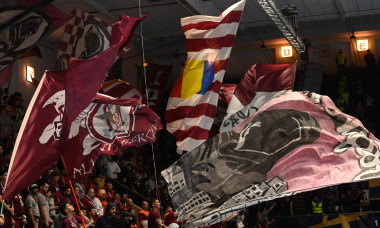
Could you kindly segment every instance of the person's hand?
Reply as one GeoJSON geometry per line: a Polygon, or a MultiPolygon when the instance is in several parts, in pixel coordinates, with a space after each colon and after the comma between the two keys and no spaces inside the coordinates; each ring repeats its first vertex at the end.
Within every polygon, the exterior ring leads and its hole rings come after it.
{"type": "Polygon", "coordinates": [[[28,225],[27,224],[27,220],[25,219],[22,220],[24,226],[28,225]]]}
{"type": "Polygon", "coordinates": [[[53,224],[54,222],[50,217],[48,220],[49,224],[53,224]]]}
{"type": "Polygon", "coordinates": [[[12,206],[9,211],[10,212],[13,217],[14,215],[14,208],[12,206]]]}
{"type": "Polygon", "coordinates": [[[37,223],[34,223],[34,228],[38,228],[38,227],[37,223]]]}
{"type": "Polygon", "coordinates": [[[46,227],[49,227],[49,220],[47,219],[46,218],[45,223],[46,227]]]}
{"type": "Polygon", "coordinates": [[[83,211],[80,211],[79,214],[79,216],[84,217],[84,215],[83,211]]]}

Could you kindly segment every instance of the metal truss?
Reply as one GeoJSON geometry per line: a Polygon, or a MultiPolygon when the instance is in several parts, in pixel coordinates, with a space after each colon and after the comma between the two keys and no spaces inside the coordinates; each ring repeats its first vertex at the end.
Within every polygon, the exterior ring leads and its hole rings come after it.
{"type": "Polygon", "coordinates": [[[284,16],[280,10],[276,7],[275,3],[271,0],[257,0],[257,1],[278,28],[283,34],[288,41],[292,46],[299,54],[305,51],[305,49],[304,45],[302,41],[297,35],[294,28],[290,25],[288,21],[284,16]]]}

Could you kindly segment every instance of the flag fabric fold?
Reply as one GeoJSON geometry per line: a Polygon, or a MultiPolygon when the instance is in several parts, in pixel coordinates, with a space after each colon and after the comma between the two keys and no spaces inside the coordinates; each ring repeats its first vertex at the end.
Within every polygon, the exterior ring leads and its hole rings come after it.
{"type": "Polygon", "coordinates": [[[296,71],[296,63],[292,64],[255,64],[248,70],[236,88],[226,112],[223,122],[220,127],[220,132],[224,132],[234,130],[237,125],[243,120],[255,114],[262,104],[275,97],[285,92],[293,89],[296,71]]]}
{"type": "Polygon", "coordinates": [[[162,129],[162,125],[158,116],[149,108],[133,98],[125,99],[116,99],[102,94],[98,94],[87,108],[82,111],[81,113],[71,125],[71,129],[69,139],[66,150],[62,155],[62,159],[69,179],[82,179],[86,178],[93,168],[97,158],[98,154],[102,152],[103,146],[108,145],[113,147],[114,153],[122,152],[129,147],[142,145],[156,141],[155,135],[158,130],[162,129]]]}
{"type": "Polygon", "coordinates": [[[187,220],[186,224],[190,227],[199,227],[216,223],[224,219],[248,206],[273,199],[328,186],[380,177],[380,141],[364,127],[359,120],[343,113],[338,109],[330,98],[313,93],[305,92],[292,92],[288,91],[264,103],[255,114],[241,122],[234,131],[225,132],[209,139],[193,150],[181,156],[179,160],[161,173],[168,183],[168,189],[180,221],[187,220]]]}
{"type": "Polygon", "coordinates": [[[181,25],[186,37],[186,45],[188,57],[183,71],[173,88],[167,105],[165,117],[167,130],[176,137],[178,154],[184,151],[189,151],[196,147],[206,140],[214,118],[220,90],[228,60],[245,3],[245,0],[243,0],[230,7],[218,17],[198,15],[181,19],[181,25]]]}

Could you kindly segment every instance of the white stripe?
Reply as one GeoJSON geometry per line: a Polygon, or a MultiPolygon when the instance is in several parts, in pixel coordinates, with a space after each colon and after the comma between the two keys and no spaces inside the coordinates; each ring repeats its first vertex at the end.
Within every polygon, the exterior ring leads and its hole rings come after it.
{"type": "Polygon", "coordinates": [[[186,37],[186,39],[197,39],[206,38],[204,39],[211,38],[216,38],[223,37],[227,35],[235,35],[237,31],[239,25],[238,21],[233,23],[225,24],[219,24],[216,28],[207,30],[200,30],[194,29],[188,30],[184,33],[186,37]]]}
{"type": "Polygon", "coordinates": [[[175,97],[170,97],[168,101],[167,110],[175,109],[182,106],[195,106],[201,104],[212,104],[216,106],[219,95],[219,93],[216,93],[212,91],[207,91],[204,95],[200,94],[194,94],[194,95],[187,99],[175,97]]]}
{"type": "Polygon", "coordinates": [[[207,116],[202,115],[202,116],[195,118],[188,118],[180,119],[176,121],[170,122],[172,123],[167,123],[167,125],[166,127],[169,132],[174,132],[178,130],[187,130],[192,127],[195,126],[197,126],[206,130],[209,130],[211,127],[214,120],[214,118],[211,118],[207,116]]]}
{"type": "MultiPolygon", "coordinates": [[[[44,82],[46,79],[46,70],[44,74],[45,75],[43,75],[33,96],[32,99],[29,104],[28,108],[24,117],[19,131],[17,135],[16,141],[14,146],[10,163],[8,171],[8,173],[5,186],[5,191],[7,186],[7,181],[12,171],[14,159],[17,154],[19,145],[24,132],[25,131],[25,127],[28,121],[33,108],[37,98],[38,98],[41,88],[44,83],[44,82]]],[[[32,129],[26,129],[29,131],[32,129]]]]}
{"type": "Polygon", "coordinates": [[[181,26],[184,26],[190,24],[195,24],[201,22],[220,22],[226,15],[232,11],[243,11],[245,3],[245,0],[243,0],[231,6],[227,9],[219,16],[215,16],[197,15],[191,16],[189,17],[181,18],[181,26]]]}
{"type": "Polygon", "coordinates": [[[216,62],[216,60],[221,61],[219,60],[224,60],[228,59],[231,51],[232,47],[223,47],[220,49],[204,49],[200,51],[196,52],[188,52],[188,60],[192,59],[195,60],[210,60],[210,56],[215,53],[217,54],[215,60],[216,62]]]}

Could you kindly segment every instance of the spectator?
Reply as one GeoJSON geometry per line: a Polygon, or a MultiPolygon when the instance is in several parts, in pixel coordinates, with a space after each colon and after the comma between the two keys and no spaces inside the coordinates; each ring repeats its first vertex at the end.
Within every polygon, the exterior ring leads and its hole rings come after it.
{"type": "Polygon", "coordinates": [[[111,182],[107,182],[106,185],[105,191],[106,191],[107,202],[112,202],[113,200],[115,191],[113,189],[113,184],[111,182]]]}
{"type": "Polygon", "coordinates": [[[86,227],[94,221],[90,221],[86,216],[85,217],[81,211],[81,216],[75,215],[74,212],[74,208],[71,204],[67,203],[66,204],[62,204],[59,209],[60,213],[65,216],[65,218],[62,222],[62,228],[79,228],[79,227],[83,228],[82,224],[82,217],[84,221],[86,225],[86,227]]]}
{"type": "Polygon", "coordinates": [[[52,175],[51,173],[51,178],[50,187],[54,187],[55,189],[55,193],[53,197],[54,197],[54,203],[56,206],[60,205],[60,199],[62,196],[60,192],[60,186],[58,182],[59,182],[60,177],[58,172],[53,171],[52,175]]]}
{"type": "Polygon", "coordinates": [[[14,215],[12,218],[14,221],[14,228],[23,228],[27,223],[25,212],[24,202],[22,197],[21,194],[18,194],[12,198],[12,201],[14,209],[14,215]]]}
{"type": "Polygon", "coordinates": [[[99,218],[95,226],[97,228],[111,227],[111,220],[114,215],[115,217],[116,211],[116,206],[113,202],[109,202],[111,203],[107,204],[105,215],[99,218]]]}
{"type": "Polygon", "coordinates": [[[127,194],[124,193],[122,196],[122,197],[119,203],[118,208],[119,208],[121,212],[128,211],[128,205],[127,201],[128,197],[127,194]]]}
{"type": "MultiPolygon", "coordinates": [[[[80,199],[81,204],[83,205],[87,212],[87,213],[92,209],[90,208],[95,208],[96,210],[93,200],[95,196],[95,192],[93,188],[89,187],[86,192],[86,195],[80,199]]],[[[89,215],[88,213],[87,215],[89,215]]]]}
{"type": "MultiPolygon", "coordinates": [[[[100,189],[97,195],[97,198],[98,196],[100,201],[102,205],[102,207],[104,212],[106,211],[106,207],[108,203],[107,200],[106,193],[104,189],[100,189]]],[[[104,215],[103,213],[102,215],[104,215]]]]}
{"type": "Polygon", "coordinates": [[[370,48],[369,50],[368,48],[367,53],[364,57],[364,59],[366,63],[366,67],[370,69],[374,68],[375,66],[376,68],[376,61],[374,56],[373,53],[370,52],[370,48]]]}
{"type": "Polygon", "coordinates": [[[49,188],[48,182],[45,180],[41,179],[40,183],[39,184],[39,190],[36,195],[36,196],[38,200],[38,204],[40,212],[41,218],[40,217],[41,220],[40,227],[49,227],[49,224],[53,224],[53,220],[48,216],[49,214],[49,208],[47,203],[46,202],[45,195],[49,188]]]}
{"type": "MultiPolygon", "coordinates": [[[[55,196],[55,188],[51,186],[50,185],[49,189],[45,195],[46,201],[46,205],[48,205],[49,210],[49,214],[48,214],[51,219],[54,220],[56,216],[56,210],[60,209],[59,208],[59,206],[55,205],[54,194],[55,196]]],[[[54,226],[54,224],[52,224],[51,223],[50,228],[53,228],[54,226]]]]}
{"type": "Polygon", "coordinates": [[[29,187],[30,193],[27,197],[25,201],[25,205],[27,214],[28,221],[27,222],[27,227],[30,228],[36,228],[39,226],[40,216],[40,212],[37,201],[38,201],[37,196],[38,191],[38,187],[37,184],[31,184],[29,187]]]}
{"type": "Polygon", "coordinates": [[[179,227],[179,224],[176,218],[178,217],[177,213],[173,211],[172,207],[171,206],[167,206],[165,212],[166,212],[164,216],[164,223],[167,227],[171,228],[175,228],[179,227]]]}
{"type": "Polygon", "coordinates": [[[346,61],[346,57],[342,50],[343,49],[339,49],[339,51],[337,55],[336,56],[335,61],[338,67],[338,74],[340,75],[345,74],[345,67],[346,61]]]}
{"type": "Polygon", "coordinates": [[[121,172],[121,170],[117,162],[116,162],[112,156],[109,156],[107,164],[107,177],[113,180],[117,179],[117,174],[121,172]]]}
{"type": "Polygon", "coordinates": [[[99,198],[94,195],[94,199],[93,197],[92,202],[95,208],[97,209],[97,213],[99,217],[103,215],[104,215],[104,211],[103,206],[99,198]]]}
{"type": "Polygon", "coordinates": [[[93,207],[92,207],[87,211],[88,217],[89,219],[93,221],[93,223],[89,224],[88,227],[95,227],[96,223],[97,222],[99,217],[97,213],[97,209],[93,207]]]}
{"type": "Polygon", "coordinates": [[[148,218],[148,228],[155,228],[168,227],[164,225],[161,219],[161,217],[159,211],[161,206],[159,200],[155,199],[152,202],[152,208],[149,213],[148,218]]]}
{"type": "Polygon", "coordinates": [[[323,203],[321,199],[319,198],[317,194],[314,194],[314,195],[310,203],[311,209],[312,214],[323,214],[323,203]]]}
{"type": "Polygon", "coordinates": [[[147,202],[145,201],[143,201],[141,207],[141,209],[138,214],[138,218],[140,223],[140,227],[143,228],[147,228],[148,226],[148,219],[149,213],[148,208],[149,206],[147,202]]]}
{"type": "MultiPolygon", "coordinates": [[[[0,203],[3,203],[4,200],[4,209],[3,213],[4,217],[5,227],[11,226],[11,223],[12,217],[14,214],[14,208],[12,205],[12,201],[11,201],[4,199],[3,201],[2,197],[0,203]]],[[[0,190],[1,196],[3,195],[4,194],[5,186],[6,181],[8,172],[4,169],[0,171],[0,190]]]]}
{"type": "Polygon", "coordinates": [[[76,205],[74,196],[72,194],[71,187],[68,185],[63,188],[63,196],[60,201],[60,205],[65,204],[70,204],[74,207],[76,212],[80,212],[79,211],[76,205]]]}

